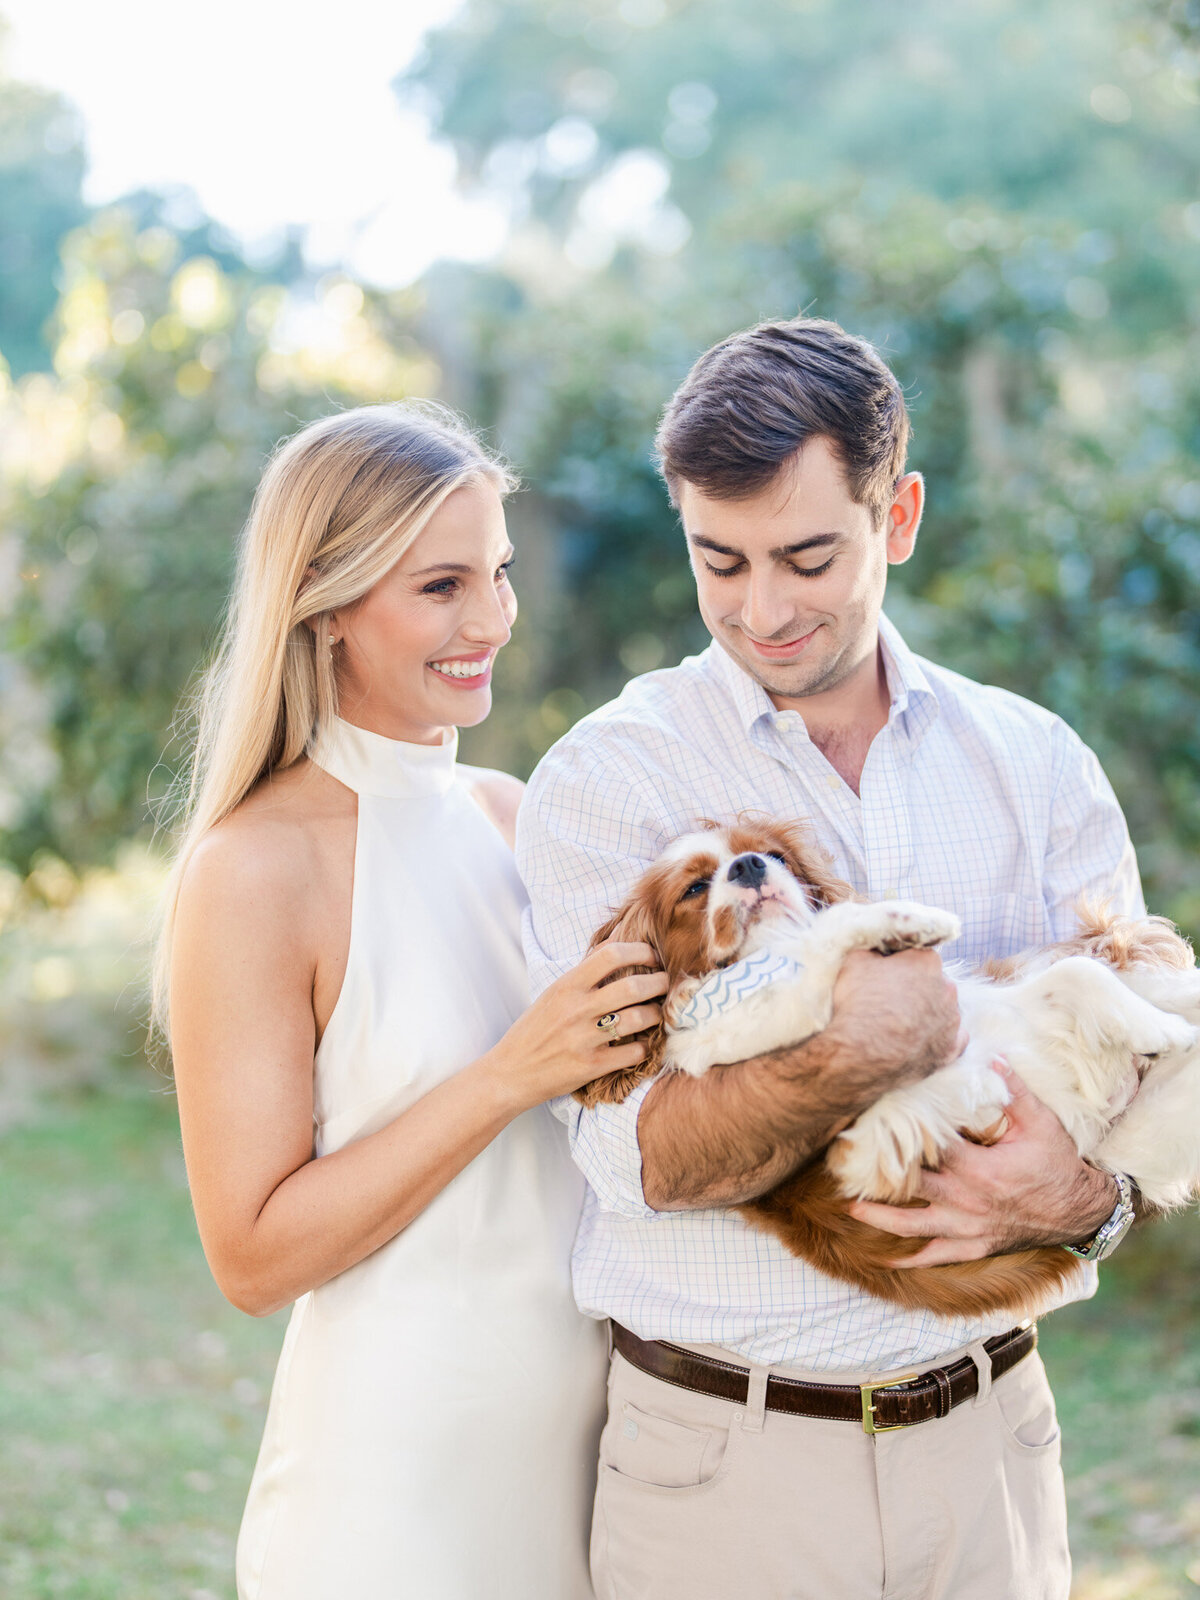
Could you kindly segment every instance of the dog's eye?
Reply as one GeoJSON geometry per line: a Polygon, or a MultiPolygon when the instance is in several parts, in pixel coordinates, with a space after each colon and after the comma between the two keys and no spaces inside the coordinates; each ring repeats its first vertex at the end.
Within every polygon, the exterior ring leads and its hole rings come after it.
{"type": "Polygon", "coordinates": [[[694,897],[707,891],[709,884],[709,879],[702,879],[694,882],[686,889],[680,899],[685,900],[694,897]]]}
{"type": "Polygon", "coordinates": [[[762,853],[777,861],[790,871],[790,866],[786,857],[780,851],[766,851],[762,853]]]}

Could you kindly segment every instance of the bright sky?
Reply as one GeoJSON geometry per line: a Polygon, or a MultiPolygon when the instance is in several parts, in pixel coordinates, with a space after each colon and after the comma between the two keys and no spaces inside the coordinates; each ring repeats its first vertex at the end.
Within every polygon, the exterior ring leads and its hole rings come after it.
{"type": "Polygon", "coordinates": [[[425,118],[400,108],[388,83],[416,51],[424,31],[449,18],[460,0],[207,0],[2,0],[0,12],[10,24],[6,66],[13,76],[64,92],[84,115],[91,166],[85,194],[99,204],[135,187],[192,188],[203,208],[251,247],[292,222],[308,227],[308,255],[315,264],[341,263],[368,280],[388,287],[413,280],[439,255],[483,259],[498,247],[505,221],[496,207],[467,202],[453,191],[454,155],[431,141],[425,118]]]}

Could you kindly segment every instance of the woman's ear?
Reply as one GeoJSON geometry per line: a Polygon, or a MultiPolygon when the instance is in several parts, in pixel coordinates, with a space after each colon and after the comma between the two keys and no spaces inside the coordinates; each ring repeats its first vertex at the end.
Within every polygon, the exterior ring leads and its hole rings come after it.
{"type": "Polygon", "coordinates": [[[317,643],[326,642],[331,648],[342,641],[342,632],[337,612],[329,611],[317,613],[305,619],[305,624],[312,632],[317,643]]]}

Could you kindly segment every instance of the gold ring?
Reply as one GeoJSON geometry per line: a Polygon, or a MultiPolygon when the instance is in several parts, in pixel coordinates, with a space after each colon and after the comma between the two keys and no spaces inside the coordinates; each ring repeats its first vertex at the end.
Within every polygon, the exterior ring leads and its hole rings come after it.
{"type": "Polygon", "coordinates": [[[608,1035],[611,1041],[618,1036],[619,1022],[619,1015],[614,1012],[609,1012],[597,1019],[596,1026],[608,1035]]]}

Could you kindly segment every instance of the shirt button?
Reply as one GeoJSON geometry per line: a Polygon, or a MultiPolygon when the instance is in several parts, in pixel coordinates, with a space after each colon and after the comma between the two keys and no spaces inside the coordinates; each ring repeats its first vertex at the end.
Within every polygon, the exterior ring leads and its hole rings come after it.
{"type": "Polygon", "coordinates": [[[835,773],[830,772],[826,779],[826,783],[829,788],[834,789],[840,787],[841,781],[840,777],[835,773]]]}
{"type": "Polygon", "coordinates": [[[897,887],[893,885],[888,887],[884,892],[884,898],[890,900],[899,898],[899,892],[897,887]]]}

